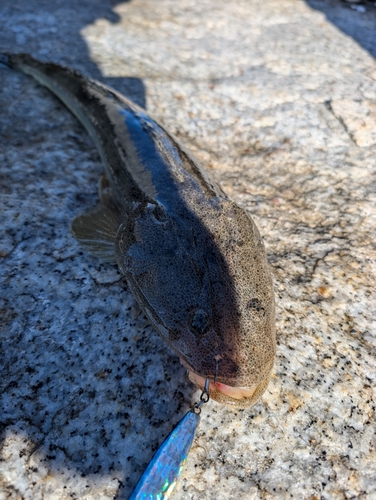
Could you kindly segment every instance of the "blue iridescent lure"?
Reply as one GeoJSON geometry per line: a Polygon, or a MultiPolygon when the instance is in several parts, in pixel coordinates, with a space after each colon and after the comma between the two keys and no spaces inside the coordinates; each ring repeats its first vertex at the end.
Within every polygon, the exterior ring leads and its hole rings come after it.
{"type": "Polygon", "coordinates": [[[184,466],[198,426],[200,418],[198,414],[191,409],[183,418],[162,444],[152,459],[139,481],[129,500],[163,500],[169,498],[175,486],[184,466]]]}
{"type": "Polygon", "coordinates": [[[209,401],[209,380],[207,380],[203,391],[200,398],[200,402],[196,404],[194,408],[186,413],[186,414],[158,449],[139,481],[129,500],[165,500],[169,499],[180,475],[187,459],[200,419],[201,405],[209,401]]]}

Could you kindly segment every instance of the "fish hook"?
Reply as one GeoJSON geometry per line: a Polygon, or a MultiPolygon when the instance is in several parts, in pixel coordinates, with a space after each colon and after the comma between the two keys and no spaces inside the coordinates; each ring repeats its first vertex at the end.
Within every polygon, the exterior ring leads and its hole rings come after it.
{"type": "Polygon", "coordinates": [[[205,383],[204,388],[200,396],[200,401],[193,406],[192,411],[196,413],[196,414],[200,414],[201,412],[201,407],[203,404],[208,402],[210,398],[209,390],[210,380],[208,377],[205,381],[205,383]]]}

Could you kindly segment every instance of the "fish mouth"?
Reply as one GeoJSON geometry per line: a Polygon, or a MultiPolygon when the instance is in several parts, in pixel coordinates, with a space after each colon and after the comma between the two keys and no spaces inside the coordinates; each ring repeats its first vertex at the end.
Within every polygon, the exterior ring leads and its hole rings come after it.
{"type": "MultiPolygon", "coordinates": [[[[260,398],[266,389],[270,379],[270,374],[258,384],[252,387],[234,387],[218,382],[210,381],[209,390],[210,398],[222,404],[240,409],[254,405],[260,398]]],[[[189,370],[188,375],[189,379],[198,387],[203,390],[205,383],[205,378],[189,370]]]]}

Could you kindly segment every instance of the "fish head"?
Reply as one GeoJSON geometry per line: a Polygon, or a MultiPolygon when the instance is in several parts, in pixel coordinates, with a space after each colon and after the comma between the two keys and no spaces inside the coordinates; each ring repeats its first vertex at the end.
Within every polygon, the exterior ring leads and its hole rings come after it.
{"type": "Polygon", "coordinates": [[[265,390],[271,375],[275,356],[275,321],[273,285],[264,247],[259,231],[250,216],[233,202],[226,199],[221,199],[209,205],[196,202],[193,210],[171,215],[165,208],[157,204],[148,204],[117,237],[117,259],[136,298],[164,340],[174,349],[189,372],[189,378],[202,389],[206,378],[210,379],[210,396],[221,403],[236,407],[246,407],[255,403],[265,390]]]}

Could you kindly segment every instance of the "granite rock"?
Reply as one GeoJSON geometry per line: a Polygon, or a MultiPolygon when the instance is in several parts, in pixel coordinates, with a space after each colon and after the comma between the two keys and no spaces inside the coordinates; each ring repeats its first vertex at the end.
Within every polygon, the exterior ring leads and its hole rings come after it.
{"type": "MultiPolygon", "coordinates": [[[[301,0],[187,0],[81,1],[17,0],[0,5],[0,48],[29,52],[40,58],[66,64],[110,84],[145,107],[192,150],[230,197],[251,213],[263,234],[274,276],[277,304],[278,349],[274,376],[261,402],[251,409],[234,412],[213,402],[205,406],[199,431],[174,499],[376,499],[376,447],[375,424],[376,387],[375,240],[376,206],[376,62],[372,56],[369,26],[376,21],[376,8],[367,3],[367,17],[338,2],[308,4],[301,0]],[[341,15],[338,27],[330,22],[334,8],[341,15]],[[349,37],[354,22],[365,30],[349,37]]],[[[98,154],[81,125],[49,92],[24,75],[0,68],[0,221],[2,232],[0,243],[0,402],[0,499],[127,498],[154,451],[199,395],[188,379],[178,360],[135,309],[135,302],[117,268],[101,263],[83,251],[68,231],[71,219],[97,202],[97,182],[102,169],[98,154]]]]}

